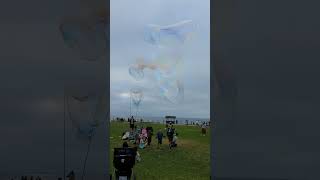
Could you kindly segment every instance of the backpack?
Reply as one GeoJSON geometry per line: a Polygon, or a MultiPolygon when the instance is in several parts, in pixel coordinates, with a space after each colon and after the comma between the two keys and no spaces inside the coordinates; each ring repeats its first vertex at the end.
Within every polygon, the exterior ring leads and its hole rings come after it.
{"type": "Polygon", "coordinates": [[[174,129],[170,128],[168,128],[167,136],[168,134],[168,136],[172,136],[174,133],[174,129]]]}

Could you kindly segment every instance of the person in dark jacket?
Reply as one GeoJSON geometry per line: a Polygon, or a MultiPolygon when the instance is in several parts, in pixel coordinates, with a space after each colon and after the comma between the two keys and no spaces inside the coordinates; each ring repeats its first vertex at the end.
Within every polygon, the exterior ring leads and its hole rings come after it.
{"type": "Polygon", "coordinates": [[[133,130],[134,130],[134,126],[135,120],[133,117],[134,116],[132,116],[129,121],[130,129],[133,130]]]}
{"type": "Polygon", "coordinates": [[[147,130],[147,137],[148,135],[147,140],[147,145],[150,146],[152,139],[153,132],[153,128],[152,127],[148,127],[146,128],[147,130]]]}
{"type": "Polygon", "coordinates": [[[158,147],[162,144],[163,132],[162,134],[161,128],[157,133],[158,147]]]}

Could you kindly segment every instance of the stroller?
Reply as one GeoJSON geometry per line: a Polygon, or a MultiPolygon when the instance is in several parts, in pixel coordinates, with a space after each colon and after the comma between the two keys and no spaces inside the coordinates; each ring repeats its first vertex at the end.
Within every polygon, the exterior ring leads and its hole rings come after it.
{"type": "MultiPolygon", "coordinates": [[[[114,174],[115,180],[136,180],[136,176],[134,174],[132,170],[134,165],[135,165],[136,155],[137,150],[136,148],[132,148],[126,147],[124,148],[114,148],[114,155],[113,164],[115,168],[114,174]]],[[[110,180],[114,180],[112,178],[112,175],[110,175],[110,180]]]]}

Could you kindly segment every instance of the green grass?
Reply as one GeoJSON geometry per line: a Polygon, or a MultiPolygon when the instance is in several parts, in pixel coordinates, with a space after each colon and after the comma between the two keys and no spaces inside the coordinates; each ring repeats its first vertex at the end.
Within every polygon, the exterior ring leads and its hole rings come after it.
{"type": "MultiPolygon", "coordinates": [[[[136,175],[138,180],[187,180],[208,180],[210,176],[210,132],[207,131],[207,136],[201,136],[201,128],[193,126],[177,125],[175,127],[178,133],[178,147],[170,150],[168,147],[168,140],[164,137],[162,146],[158,149],[157,146],[157,140],[155,139],[155,135],[152,138],[151,146],[138,150],[143,161],[136,163],[136,164],[133,170],[136,175]]],[[[124,131],[128,130],[129,126],[127,122],[122,123],[118,122],[111,122],[110,127],[111,131],[110,136],[110,158],[110,167],[113,167],[112,161],[113,159],[113,148],[122,146],[123,141],[120,137],[124,131]]],[[[144,128],[148,124],[148,126],[152,126],[155,134],[160,129],[164,130],[164,125],[160,124],[144,123],[144,128]]],[[[133,146],[130,142],[128,146],[133,146]]]]}

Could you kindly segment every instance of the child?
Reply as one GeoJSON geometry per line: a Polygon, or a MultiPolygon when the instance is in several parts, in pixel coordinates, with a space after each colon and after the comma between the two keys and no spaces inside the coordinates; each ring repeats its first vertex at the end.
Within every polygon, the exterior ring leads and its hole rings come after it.
{"type": "Polygon", "coordinates": [[[158,148],[162,143],[163,133],[162,132],[160,128],[157,134],[157,137],[156,137],[158,140],[158,148]]]}
{"type": "Polygon", "coordinates": [[[145,147],[145,143],[142,137],[141,139],[140,137],[140,141],[139,148],[142,149],[145,147]]]}
{"type": "Polygon", "coordinates": [[[147,137],[147,132],[146,128],[143,128],[141,133],[146,139],[147,137]]]}
{"type": "Polygon", "coordinates": [[[152,128],[153,127],[147,127],[147,137],[148,135],[147,140],[147,145],[150,146],[152,139],[153,132],[151,131],[153,131],[152,128]]]}
{"type": "Polygon", "coordinates": [[[177,142],[178,136],[177,138],[178,134],[179,133],[176,133],[173,138],[171,147],[177,147],[177,142]]]}
{"type": "Polygon", "coordinates": [[[137,144],[137,146],[140,142],[140,138],[139,133],[136,132],[135,135],[135,140],[134,144],[137,144]]]}
{"type": "Polygon", "coordinates": [[[138,146],[136,145],[134,145],[134,149],[136,153],[136,154],[135,158],[137,162],[140,162],[141,160],[141,156],[139,152],[138,151],[138,146]]]}
{"type": "Polygon", "coordinates": [[[203,136],[207,135],[206,134],[206,126],[204,122],[201,127],[203,129],[201,131],[203,136]]]}
{"type": "Polygon", "coordinates": [[[141,161],[141,157],[138,151],[136,151],[136,161],[139,162],[141,161]]]}

